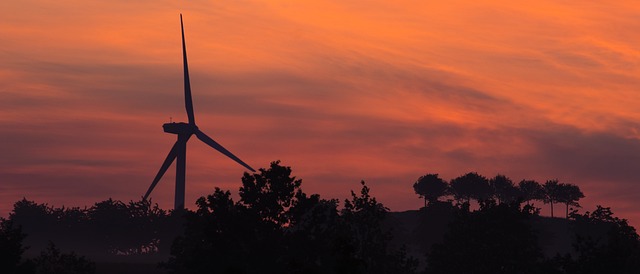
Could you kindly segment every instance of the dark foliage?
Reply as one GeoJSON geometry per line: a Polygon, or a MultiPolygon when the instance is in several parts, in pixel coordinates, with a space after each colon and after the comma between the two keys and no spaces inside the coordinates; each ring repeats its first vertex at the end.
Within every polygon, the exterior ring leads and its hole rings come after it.
{"type": "Polygon", "coordinates": [[[389,249],[390,234],[380,226],[387,209],[369,195],[369,190],[364,183],[359,196],[352,192],[352,199],[346,201],[343,209],[339,211],[337,200],[323,200],[317,195],[308,196],[300,189],[301,181],[291,176],[291,168],[280,166],[279,162],[273,162],[269,169],[261,169],[255,174],[245,174],[238,203],[232,200],[229,192],[218,189],[211,195],[199,199],[197,212],[187,212],[185,233],[173,245],[172,256],[165,266],[175,273],[403,273],[414,273],[415,262],[407,258],[403,251],[389,249]]]}
{"type": "Polygon", "coordinates": [[[492,198],[496,199],[498,203],[512,203],[517,201],[521,195],[518,188],[514,184],[512,180],[507,177],[503,175],[497,175],[489,180],[489,184],[491,188],[492,198]]]}
{"type": "Polygon", "coordinates": [[[569,206],[581,207],[578,202],[580,199],[585,197],[585,196],[577,185],[570,184],[566,183],[560,183],[558,186],[558,202],[563,203],[566,205],[565,217],[569,219],[569,206]]]}
{"type": "Polygon", "coordinates": [[[433,244],[437,243],[441,243],[445,233],[447,232],[449,227],[448,225],[453,219],[456,213],[460,209],[456,207],[450,202],[437,202],[435,203],[431,203],[426,207],[420,209],[418,216],[418,221],[416,229],[413,234],[417,245],[419,246],[421,252],[425,254],[430,250],[433,244]]]}
{"type": "Polygon", "coordinates": [[[614,217],[610,209],[605,207],[597,206],[596,210],[580,215],[574,214],[576,239],[574,246],[577,253],[577,258],[575,262],[570,262],[566,268],[568,273],[637,273],[640,268],[640,239],[634,228],[627,223],[627,220],[614,217]]]}
{"type": "Polygon", "coordinates": [[[554,210],[553,205],[558,202],[561,198],[561,188],[560,183],[556,180],[548,180],[543,186],[544,196],[543,201],[550,204],[550,209],[551,217],[554,217],[554,210]]]}
{"type": "Polygon", "coordinates": [[[543,259],[541,251],[537,243],[537,238],[528,221],[532,214],[520,208],[517,203],[513,204],[502,204],[496,205],[493,201],[481,203],[480,211],[470,212],[463,210],[458,210],[450,226],[449,231],[445,234],[443,243],[434,245],[427,257],[428,266],[427,273],[538,273],[540,263],[543,259]]]}
{"type": "Polygon", "coordinates": [[[568,274],[591,273],[636,273],[640,266],[640,237],[626,220],[615,217],[609,208],[601,207],[581,215],[575,210],[569,211],[569,206],[579,207],[578,201],[585,196],[577,186],[550,180],[543,186],[534,181],[521,181],[517,188],[508,177],[499,175],[489,180],[476,173],[468,173],[452,180],[449,186],[435,174],[427,174],[414,183],[414,190],[425,199],[425,207],[419,211],[407,212],[388,219],[389,211],[371,195],[369,187],[362,181],[360,192],[353,192],[340,209],[339,200],[325,200],[316,194],[308,195],[302,191],[302,181],[293,177],[291,169],[276,162],[254,174],[244,173],[237,203],[231,197],[231,193],[217,188],[212,194],[197,200],[197,211],[167,212],[147,200],[125,203],[111,199],[96,203],[90,208],[57,208],[24,199],[16,202],[8,220],[0,218],[0,268],[3,273],[95,273],[95,264],[79,254],[106,259],[120,257],[135,258],[129,262],[156,262],[168,258],[162,265],[171,272],[180,273],[415,273],[419,262],[410,256],[398,240],[404,241],[412,255],[426,254],[425,273],[548,273],[568,274]],[[567,220],[538,216],[539,210],[529,203],[533,200],[542,200],[549,204],[563,203],[566,207],[567,220]],[[390,232],[395,220],[404,223],[394,239],[390,232]],[[550,258],[542,255],[540,243],[544,243],[546,256],[553,256],[549,251],[569,252],[550,258]],[[458,203],[438,201],[445,194],[452,194],[458,203]],[[471,212],[469,201],[479,201],[480,209],[471,212]]]}
{"type": "Polygon", "coordinates": [[[276,226],[281,226],[289,222],[289,217],[288,210],[297,198],[296,194],[300,192],[300,186],[302,181],[291,176],[291,168],[279,165],[279,161],[272,162],[268,170],[260,169],[260,173],[249,174],[245,173],[242,179],[242,186],[239,192],[241,198],[240,202],[248,209],[254,211],[265,221],[271,223],[276,226]]]}
{"type": "Polygon", "coordinates": [[[216,189],[215,193],[197,200],[198,208],[196,212],[187,212],[184,236],[176,239],[171,250],[172,256],[166,265],[176,273],[210,273],[213,268],[221,273],[242,273],[253,272],[270,265],[275,265],[276,262],[269,262],[268,254],[261,254],[271,246],[278,243],[279,235],[275,235],[276,230],[273,225],[269,226],[266,222],[262,222],[255,212],[248,211],[245,207],[233,202],[228,191],[226,192],[216,189]]]}
{"type": "Polygon", "coordinates": [[[14,273],[18,274],[22,273],[53,274],[89,274],[95,272],[95,265],[84,257],[78,256],[74,253],[64,254],[50,242],[47,248],[36,258],[26,260],[22,258],[25,249],[22,245],[22,242],[26,236],[19,227],[15,227],[12,221],[0,218],[0,269],[2,273],[14,273]]]}
{"type": "Polygon", "coordinates": [[[523,180],[519,182],[518,187],[520,198],[529,205],[531,201],[538,200],[544,200],[544,190],[541,184],[536,181],[532,180],[523,180]]]}
{"type": "Polygon", "coordinates": [[[24,273],[24,267],[22,264],[22,256],[25,250],[22,244],[22,242],[26,235],[22,233],[21,229],[14,226],[12,221],[0,218],[0,269],[9,273],[24,273]]]}
{"type": "Polygon", "coordinates": [[[35,268],[35,273],[42,274],[90,274],[95,273],[95,263],[88,260],[83,256],[79,256],[72,252],[70,253],[62,253],[53,243],[49,243],[48,247],[37,257],[30,262],[31,266],[35,268]]]}
{"type": "Polygon", "coordinates": [[[420,177],[413,185],[415,193],[419,195],[419,197],[424,199],[424,206],[427,207],[427,202],[432,203],[437,202],[439,198],[443,196],[448,194],[448,190],[449,186],[445,181],[438,177],[438,174],[427,174],[420,177]]]}
{"type": "Polygon", "coordinates": [[[491,197],[491,190],[488,179],[474,172],[471,172],[451,180],[450,187],[452,193],[457,201],[462,202],[470,203],[471,199],[479,201],[487,199],[491,197]]]}
{"type": "MultiPolygon", "coordinates": [[[[127,204],[120,201],[110,199],[97,203],[89,209],[73,208],[57,208],[24,199],[14,204],[14,210],[10,214],[9,219],[17,226],[22,227],[23,231],[27,236],[24,240],[26,245],[30,246],[32,252],[47,249],[47,243],[51,241],[59,244],[58,248],[65,250],[72,250],[89,256],[93,258],[104,258],[122,255],[133,255],[144,256],[159,255],[163,252],[168,255],[170,244],[180,231],[181,222],[179,216],[170,215],[156,205],[152,205],[150,201],[132,201],[127,204]]],[[[38,256],[35,252],[30,256],[38,256]]]]}
{"type": "Polygon", "coordinates": [[[407,257],[403,250],[395,251],[389,251],[389,244],[392,239],[390,232],[383,229],[382,223],[388,211],[385,207],[369,194],[370,189],[366,186],[363,180],[360,195],[356,195],[352,190],[351,195],[351,200],[345,200],[345,205],[341,212],[341,216],[348,230],[343,233],[342,237],[350,238],[351,243],[350,245],[355,251],[351,254],[356,261],[359,261],[360,267],[355,271],[347,271],[343,273],[410,273],[414,272],[417,263],[412,259],[407,257]]]}

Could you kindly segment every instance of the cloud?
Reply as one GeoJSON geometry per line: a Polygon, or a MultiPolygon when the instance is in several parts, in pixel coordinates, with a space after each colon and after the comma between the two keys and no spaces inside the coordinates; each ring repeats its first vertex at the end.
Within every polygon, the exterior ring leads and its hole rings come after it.
{"type": "MultiPolygon", "coordinates": [[[[306,182],[304,187],[325,197],[347,197],[363,178],[392,210],[412,209],[421,205],[409,186],[420,176],[432,171],[449,180],[471,170],[490,176],[501,172],[516,179],[558,179],[585,186],[585,205],[612,204],[640,221],[630,205],[638,199],[634,163],[638,163],[638,87],[640,83],[635,31],[637,6],[624,2],[578,5],[548,1],[515,4],[507,1],[494,1],[480,4],[469,1],[411,3],[378,1],[356,2],[234,2],[200,1],[179,4],[167,1],[85,3],[77,1],[54,3],[33,0],[0,4],[1,11],[10,11],[0,25],[0,36],[8,38],[0,47],[0,96],[0,136],[2,201],[18,200],[26,193],[44,201],[80,205],[108,197],[136,200],[146,189],[176,137],[162,132],[162,123],[187,120],[184,109],[178,12],[184,12],[195,112],[201,129],[253,166],[262,167],[279,158],[306,182]]],[[[189,144],[187,196],[192,200],[211,191],[213,185],[236,190],[244,169],[193,139],[189,144]]],[[[172,169],[153,195],[165,207],[172,207],[172,169]]],[[[0,205],[0,216],[11,206],[7,203],[0,205]]]]}

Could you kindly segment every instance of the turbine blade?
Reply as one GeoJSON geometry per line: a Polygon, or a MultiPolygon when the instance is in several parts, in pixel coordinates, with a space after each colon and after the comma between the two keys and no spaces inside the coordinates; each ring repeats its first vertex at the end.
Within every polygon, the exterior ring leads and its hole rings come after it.
{"type": "Polygon", "coordinates": [[[185,106],[188,117],[189,124],[195,124],[194,112],[193,107],[191,91],[189,75],[188,68],[187,56],[185,39],[183,23],[182,14],[180,14],[181,29],[182,39],[183,59],[184,71],[184,80],[185,102],[185,106]]]}
{"type": "Polygon", "coordinates": [[[179,139],[174,145],[170,151],[161,167],[149,188],[145,195],[144,194],[143,200],[147,200],[148,197],[159,181],[172,163],[177,156],[179,149],[179,145],[181,141],[179,139]]]}
{"type": "Polygon", "coordinates": [[[255,172],[255,170],[247,164],[245,163],[226,149],[212,139],[204,133],[198,129],[194,132],[198,139],[207,144],[238,163],[245,167],[253,172],[255,172]]]}

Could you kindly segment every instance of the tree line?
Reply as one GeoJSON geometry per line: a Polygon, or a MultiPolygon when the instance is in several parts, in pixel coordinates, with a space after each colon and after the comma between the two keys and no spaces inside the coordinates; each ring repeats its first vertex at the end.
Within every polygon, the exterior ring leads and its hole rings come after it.
{"type": "MultiPolygon", "coordinates": [[[[46,249],[49,244],[58,251],[73,251],[96,260],[130,258],[140,261],[163,261],[161,267],[173,273],[414,273],[417,263],[400,248],[392,245],[390,230],[382,225],[389,210],[369,194],[370,188],[362,181],[360,192],[351,192],[351,197],[341,203],[335,199],[323,199],[317,194],[306,194],[301,187],[302,181],[291,175],[291,168],[283,166],[277,161],[271,163],[268,169],[263,168],[254,174],[244,173],[238,201],[232,200],[230,192],[216,188],[213,193],[197,200],[196,209],[181,212],[165,211],[147,201],[125,203],[111,199],[97,203],[89,208],[57,208],[24,199],[15,203],[8,219],[4,220],[0,240],[11,241],[13,245],[0,245],[0,252],[13,255],[10,261],[0,261],[0,269],[29,269],[25,273],[47,273],[42,266],[33,267],[33,261],[22,258],[26,247],[34,251],[46,249]]],[[[77,261],[60,261],[56,264],[69,272],[77,261]]],[[[94,273],[90,268],[84,268],[79,273],[94,273]]],[[[85,258],[62,252],[66,257],[85,258]]]]}
{"type": "Polygon", "coordinates": [[[609,208],[599,206],[593,211],[580,214],[574,212],[570,214],[570,220],[540,217],[531,205],[522,206],[517,203],[496,203],[495,199],[480,201],[480,209],[469,212],[466,202],[462,207],[457,207],[447,202],[436,202],[423,209],[421,217],[422,221],[432,225],[434,213],[443,210],[443,205],[450,205],[451,216],[446,229],[440,240],[429,247],[425,252],[426,266],[421,273],[434,274],[470,273],[503,274],[519,273],[524,274],[593,274],[610,273],[629,274],[636,273],[640,267],[640,240],[635,230],[626,220],[615,217],[609,208]],[[556,233],[552,237],[571,237],[572,251],[545,255],[540,239],[542,230],[553,230],[559,228],[566,230],[568,234],[556,233]]]}
{"type": "Polygon", "coordinates": [[[195,209],[182,212],[165,211],[149,201],[132,201],[127,203],[110,199],[86,208],[57,208],[24,199],[15,203],[14,208],[7,219],[0,219],[0,270],[4,273],[95,273],[96,266],[90,260],[102,260],[116,257],[149,262],[161,262],[158,266],[172,273],[533,273],[577,274],[582,273],[634,273],[640,266],[640,240],[635,230],[626,220],[615,217],[609,208],[601,207],[583,214],[568,210],[569,205],[578,206],[578,200],[584,196],[576,186],[552,180],[542,184],[526,179],[515,185],[507,176],[500,175],[488,179],[476,173],[468,173],[447,182],[432,173],[422,176],[412,185],[426,206],[411,214],[419,224],[416,229],[405,233],[417,235],[414,240],[433,236],[434,226],[443,229],[436,241],[420,245],[425,248],[418,253],[409,250],[391,233],[397,228],[393,213],[371,195],[369,186],[361,181],[360,191],[352,191],[349,200],[323,199],[317,194],[304,193],[301,180],[292,175],[292,169],[276,161],[254,173],[243,174],[238,200],[234,200],[229,191],[216,188],[212,193],[197,200],[195,209]],[[573,251],[549,257],[542,254],[540,224],[565,223],[572,234],[573,251]],[[538,210],[530,202],[535,200],[567,204],[567,219],[541,217],[538,210]],[[577,189],[577,194],[568,199],[561,194],[569,188],[577,189]],[[478,201],[478,210],[469,210],[471,201],[478,201]]]}
{"type": "Polygon", "coordinates": [[[170,243],[180,230],[180,217],[159,208],[157,204],[152,205],[151,201],[131,201],[127,203],[111,199],[99,202],[88,208],[82,208],[74,207],[70,208],[62,207],[57,208],[46,204],[39,204],[24,198],[14,204],[13,210],[7,219],[21,227],[23,233],[28,235],[28,243],[32,250],[43,250],[51,240],[60,248],[64,250],[81,250],[84,254],[99,258],[111,256],[126,255],[145,255],[154,254],[162,250],[168,250],[170,243]]]}
{"type": "Polygon", "coordinates": [[[541,201],[550,205],[551,217],[555,216],[553,207],[554,203],[560,203],[565,205],[565,218],[569,218],[569,206],[580,207],[579,200],[585,197],[580,188],[576,185],[568,183],[560,183],[557,179],[551,180],[547,180],[543,185],[534,180],[522,180],[516,185],[511,179],[504,175],[497,175],[492,178],[487,178],[475,172],[470,172],[452,179],[448,182],[442,179],[436,174],[427,174],[419,178],[413,185],[414,190],[419,197],[424,199],[424,206],[437,201],[443,197],[452,197],[455,202],[462,203],[470,203],[472,199],[479,202],[490,199],[494,199],[499,203],[525,202],[529,206],[531,201],[541,201]]]}
{"type": "Polygon", "coordinates": [[[30,201],[24,198],[14,204],[14,208],[7,219],[0,218],[0,269],[2,273],[94,273],[95,265],[91,260],[107,261],[124,257],[139,261],[157,261],[167,256],[173,239],[180,234],[182,225],[181,216],[163,210],[149,201],[133,201],[126,203],[111,199],[99,202],[88,208],[77,208],[55,207],[30,201]]]}

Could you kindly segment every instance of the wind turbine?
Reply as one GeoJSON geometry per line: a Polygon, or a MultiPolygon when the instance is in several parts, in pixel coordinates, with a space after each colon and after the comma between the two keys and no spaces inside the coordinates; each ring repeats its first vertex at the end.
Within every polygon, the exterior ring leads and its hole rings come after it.
{"type": "Polygon", "coordinates": [[[188,117],[188,123],[180,122],[179,123],[173,122],[163,124],[164,132],[177,135],[177,140],[171,149],[143,199],[146,200],[174,160],[177,159],[176,168],[176,177],[174,211],[184,210],[185,198],[185,177],[186,155],[186,144],[190,137],[195,134],[198,139],[255,173],[255,170],[204,133],[199,130],[195,122],[192,100],[188,69],[187,57],[182,14],[180,14],[181,29],[182,37],[182,47],[184,71],[184,80],[185,106],[188,117]]]}

